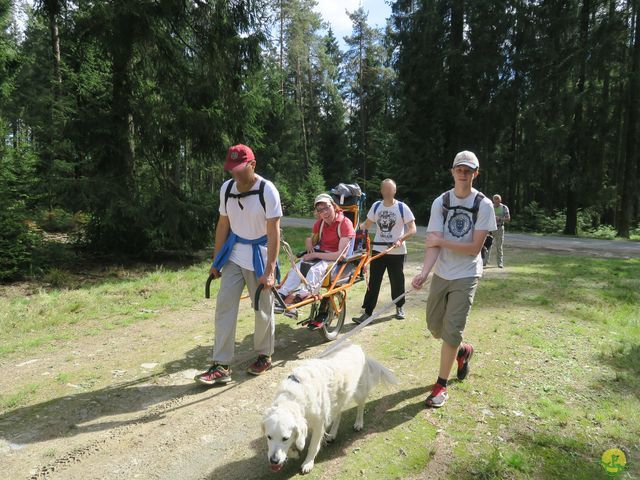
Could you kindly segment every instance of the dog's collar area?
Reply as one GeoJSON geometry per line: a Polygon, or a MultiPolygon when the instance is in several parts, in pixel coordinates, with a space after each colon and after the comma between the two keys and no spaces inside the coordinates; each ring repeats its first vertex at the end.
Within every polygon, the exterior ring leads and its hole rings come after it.
{"type": "Polygon", "coordinates": [[[290,374],[287,378],[297,383],[301,383],[299,379],[293,374],[290,374]]]}

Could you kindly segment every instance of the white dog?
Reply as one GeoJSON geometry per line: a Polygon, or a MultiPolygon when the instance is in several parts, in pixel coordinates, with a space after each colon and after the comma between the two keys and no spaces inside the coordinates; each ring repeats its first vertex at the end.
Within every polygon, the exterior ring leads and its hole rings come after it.
{"type": "Polygon", "coordinates": [[[361,347],[350,343],[325,358],[307,360],[294,370],[280,385],[272,405],[266,412],[262,422],[263,434],[267,436],[268,450],[268,459],[271,471],[280,471],[288,457],[295,458],[304,449],[308,432],[312,431],[306,458],[301,468],[303,474],[311,471],[323,437],[328,441],[335,440],[343,410],[354,400],[357,404],[357,412],[354,430],[358,431],[363,428],[364,406],[370,390],[382,380],[391,384],[396,384],[397,380],[391,372],[375,360],[366,357],[361,347]],[[331,426],[329,433],[325,435],[326,430],[331,426]]]}

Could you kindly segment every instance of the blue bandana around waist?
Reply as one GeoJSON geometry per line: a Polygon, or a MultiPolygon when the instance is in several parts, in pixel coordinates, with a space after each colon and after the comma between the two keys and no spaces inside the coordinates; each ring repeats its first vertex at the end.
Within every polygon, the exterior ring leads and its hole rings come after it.
{"type": "MultiPolygon", "coordinates": [[[[264,262],[260,246],[267,246],[267,235],[251,240],[239,236],[232,231],[231,230],[229,236],[216,256],[212,265],[215,268],[220,271],[230,258],[234,245],[237,243],[252,245],[253,256],[252,261],[255,274],[259,279],[264,273],[264,262]]],[[[280,279],[279,268],[276,264],[276,277],[279,283],[280,279]]]]}

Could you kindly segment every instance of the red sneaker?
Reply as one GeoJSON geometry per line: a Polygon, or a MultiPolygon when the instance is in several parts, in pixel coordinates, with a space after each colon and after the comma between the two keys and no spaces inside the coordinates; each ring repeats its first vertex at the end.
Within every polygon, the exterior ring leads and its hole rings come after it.
{"type": "Polygon", "coordinates": [[[215,362],[207,371],[197,375],[193,379],[197,382],[205,385],[224,384],[231,382],[231,370],[228,365],[222,365],[215,362]]]}
{"type": "Polygon", "coordinates": [[[260,375],[267,371],[267,370],[271,368],[271,357],[264,355],[259,355],[255,362],[250,365],[247,370],[247,373],[254,375],[260,375]]]}
{"type": "Polygon", "coordinates": [[[457,372],[457,376],[458,380],[463,380],[467,377],[470,370],[469,362],[474,352],[474,347],[470,344],[462,344],[458,350],[457,359],[458,367],[457,372]]]}
{"type": "Polygon", "coordinates": [[[437,383],[436,383],[433,388],[431,393],[425,401],[425,406],[431,408],[439,408],[443,406],[448,398],[447,388],[437,383]]]}
{"type": "Polygon", "coordinates": [[[307,325],[308,330],[314,331],[319,329],[323,327],[324,323],[325,322],[321,319],[314,319],[316,320],[311,320],[307,325]]]}

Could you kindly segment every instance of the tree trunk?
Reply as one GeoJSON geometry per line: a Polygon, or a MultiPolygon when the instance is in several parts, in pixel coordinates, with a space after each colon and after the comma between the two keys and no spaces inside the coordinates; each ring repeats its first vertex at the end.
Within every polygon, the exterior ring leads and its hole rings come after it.
{"type": "Polygon", "coordinates": [[[463,74],[462,61],[464,30],[464,16],[465,4],[464,0],[452,0],[451,4],[450,35],[448,62],[449,66],[448,85],[448,93],[450,100],[450,108],[452,113],[448,118],[446,132],[446,148],[450,154],[455,153],[454,150],[460,150],[460,128],[459,121],[461,114],[460,110],[462,103],[461,95],[462,89],[462,80],[463,74]]]}
{"type": "Polygon", "coordinates": [[[12,140],[12,146],[14,150],[17,150],[19,146],[18,129],[18,120],[14,118],[11,122],[12,140]]]}
{"type": "Polygon", "coordinates": [[[580,26],[579,43],[580,57],[579,74],[576,86],[576,103],[575,107],[572,132],[569,138],[569,154],[571,161],[567,175],[569,181],[567,191],[566,220],[564,234],[574,235],[578,234],[577,227],[578,197],[582,185],[579,180],[581,172],[585,172],[588,163],[585,141],[583,116],[584,106],[584,95],[586,79],[586,68],[588,53],[590,8],[590,0],[583,0],[580,15],[580,26]]]}
{"type": "Polygon", "coordinates": [[[126,8],[117,3],[115,7],[117,11],[114,15],[113,37],[112,44],[112,74],[113,88],[112,103],[113,135],[108,156],[102,164],[105,170],[120,180],[117,185],[129,192],[133,181],[133,119],[131,115],[131,102],[132,90],[131,67],[133,56],[133,41],[134,19],[126,12],[126,8]]]}
{"type": "MultiPolygon", "coordinates": [[[[283,99],[283,105],[284,103],[284,44],[284,17],[285,19],[283,4],[283,0],[280,0],[279,6],[280,12],[280,20],[279,43],[279,58],[280,80],[280,93],[283,99]]],[[[284,114],[284,108],[282,112],[284,114]]]]}
{"type": "Polygon", "coordinates": [[[359,28],[359,64],[358,68],[359,84],[359,94],[360,118],[361,150],[363,169],[363,184],[366,189],[367,169],[367,142],[366,133],[367,113],[365,109],[364,90],[364,70],[363,66],[364,50],[364,26],[361,22],[358,28],[359,28]]]}
{"type": "Polygon", "coordinates": [[[629,77],[629,83],[626,137],[626,154],[624,164],[618,231],[619,236],[629,238],[634,206],[634,188],[637,180],[636,171],[638,151],[637,146],[639,104],[640,82],[640,5],[638,0],[633,0],[633,21],[631,65],[629,77]]]}
{"type": "Polygon", "coordinates": [[[309,171],[310,167],[310,163],[308,149],[304,107],[302,88],[302,75],[300,58],[298,58],[296,62],[296,88],[298,100],[298,106],[300,118],[301,132],[303,148],[305,170],[309,171]]]}
{"type": "Polygon", "coordinates": [[[61,86],[62,82],[61,75],[61,67],[60,69],[61,60],[59,30],[57,18],[61,10],[61,6],[59,0],[47,0],[44,4],[48,16],[51,41],[51,45],[53,57],[53,87],[54,101],[58,101],[61,91],[61,86]]]}

